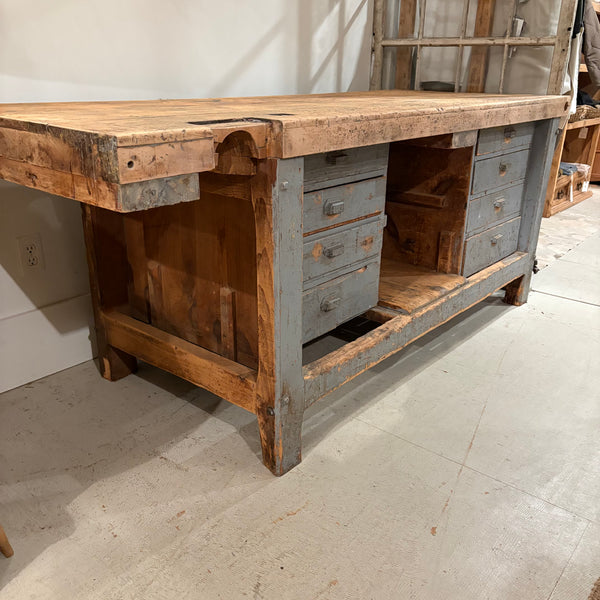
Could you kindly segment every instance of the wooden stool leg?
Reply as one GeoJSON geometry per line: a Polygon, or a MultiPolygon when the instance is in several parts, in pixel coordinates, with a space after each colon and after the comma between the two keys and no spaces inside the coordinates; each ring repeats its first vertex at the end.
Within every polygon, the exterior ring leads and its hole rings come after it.
{"type": "Polygon", "coordinates": [[[4,530],[0,524],[0,551],[6,558],[13,556],[14,552],[12,547],[9,542],[4,530]]]}

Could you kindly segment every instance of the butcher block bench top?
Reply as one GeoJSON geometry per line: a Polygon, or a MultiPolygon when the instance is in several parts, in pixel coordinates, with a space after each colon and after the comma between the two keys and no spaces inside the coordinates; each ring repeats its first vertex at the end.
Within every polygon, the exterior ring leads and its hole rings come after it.
{"type": "MultiPolygon", "coordinates": [[[[156,181],[152,193],[146,191],[145,204],[132,207],[120,188],[129,184],[168,179],[169,189],[194,186],[194,182],[180,177],[215,169],[218,163],[218,147],[231,133],[244,132],[252,146],[254,158],[287,158],[357,147],[558,117],[564,115],[568,99],[558,96],[502,95],[391,91],[244,98],[98,102],[0,104],[0,178],[113,210],[126,211],[164,204],[156,181]]],[[[137,187],[128,194],[139,194],[137,187]]]]}

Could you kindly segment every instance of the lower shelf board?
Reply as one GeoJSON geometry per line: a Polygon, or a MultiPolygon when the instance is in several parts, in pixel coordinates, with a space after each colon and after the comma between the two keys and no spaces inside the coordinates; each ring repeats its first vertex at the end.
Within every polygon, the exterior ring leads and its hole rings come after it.
{"type": "Polygon", "coordinates": [[[570,201],[568,198],[562,202],[555,204],[545,208],[543,217],[550,217],[571,207],[589,198],[594,194],[591,190],[587,192],[578,192],[573,194],[573,201],[570,201]]]}
{"type": "Polygon", "coordinates": [[[440,273],[424,267],[401,263],[393,260],[383,258],[381,266],[379,297],[378,305],[400,311],[409,314],[441,297],[464,284],[466,280],[461,275],[440,273]]]}

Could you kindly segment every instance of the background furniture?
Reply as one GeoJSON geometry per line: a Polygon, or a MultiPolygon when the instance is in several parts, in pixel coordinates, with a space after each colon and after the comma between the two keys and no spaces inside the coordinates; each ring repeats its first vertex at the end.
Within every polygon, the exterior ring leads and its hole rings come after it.
{"type": "MultiPolygon", "coordinates": [[[[590,181],[590,175],[586,178],[580,171],[571,175],[560,175],[560,162],[580,163],[592,166],[594,162],[600,137],[600,118],[569,122],[563,130],[554,156],[546,198],[543,216],[549,217],[570,207],[592,196],[592,191],[588,189],[585,183],[590,181]]],[[[591,176],[593,180],[593,172],[591,176]]]]}
{"type": "Polygon", "coordinates": [[[264,463],[278,476],[300,462],[303,409],[429,331],[505,286],[507,302],[519,305],[527,300],[546,186],[560,117],[568,102],[560,96],[506,96],[380,91],[361,93],[209,100],[4,105],[0,109],[0,178],[81,201],[101,372],[108,379],[115,380],[135,370],[137,357],[176,374],[258,415],[264,463]],[[370,321],[370,329],[341,348],[303,365],[302,345],[358,315],[370,321]]]}

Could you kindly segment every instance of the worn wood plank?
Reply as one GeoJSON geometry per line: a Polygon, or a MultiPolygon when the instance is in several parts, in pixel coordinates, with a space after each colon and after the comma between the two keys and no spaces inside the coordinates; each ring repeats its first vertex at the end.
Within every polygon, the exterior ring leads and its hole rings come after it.
{"type": "MultiPolygon", "coordinates": [[[[488,66],[489,48],[484,46],[473,46],[471,50],[467,91],[471,93],[485,91],[485,86],[488,66]]],[[[478,0],[473,37],[489,37],[492,33],[493,23],[496,0],[478,0]]]]}
{"type": "Polygon", "coordinates": [[[561,93],[568,64],[568,57],[572,34],[572,31],[578,0],[562,0],[559,14],[557,30],[557,37],[554,49],[547,90],[547,94],[554,94],[561,93]]]}
{"type": "MultiPolygon", "coordinates": [[[[396,57],[395,88],[403,90],[411,89],[412,77],[412,58],[413,48],[405,47],[396,49],[396,57]]],[[[416,16],[417,12],[417,0],[402,0],[400,8],[399,24],[398,29],[398,38],[401,39],[414,37],[416,16]]]]}
{"type": "Polygon", "coordinates": [[[236,339],[235,304],[235,291],[227,287],[222,287],[220,291],[221,309],[220,315],[221,335],[221,354],[227,358],[234,361],[237,360],[236,339]]]}
{"type": "Polygon", "coordinates": [[[256,249],[254,229],[251,225],[254,221],[252,205],[246,198],[250,191],[249,178],[243,178],[245,185],[232,181],[228,187],[222,175],[202,174],[202,198],[198,201],[144,211],[144,235],[148,263],[149,301],[152,324],[166,331],[211,351],[229,356],[233,347],[237,361],[256,369],[258,352],[257,330],[256,249]],[[221,294],[224,287],[235,293],[235,300],[230,307],[233,314],[224,313],[221,294]],[[235,327],[233,339],[223,335],[232,323],[235,327]],[[221,319],[225,316],[230,320],[226,327],[221,319]],[[213,180],[218,180],[218,185],[212,185],[213,180]]]}
{"type": "Polygon", "coordinates": [[[211,170],[216,167],[213,136],[199,140],[172,142],[144,146],[122,147],[116,149],[119,172],[119,183],[123,184],[170,177],[211,170]]]}
{"type": "MultiPolygon", "coordinates": [[[[133,185],[143,178],[163,180],[167,177],[207,171],[216,167],[215,145],[232,133],[245,132],[251,137],[261,158],[289,158],[387,143],[392,141],[433,136],[561,116],[567,108],[564,98],[552,96],[449,94],[395,90],[381,90],[371,92],[230,99],[34,104],[5,104],[0,107],[0,129],[9,132],[0,155],[0,177],[11,181],[113,210],[133,210],[146,208],[147,204],[127,206],[128,198],[119,199],[116,184],[133,185]],[[22,145],[34,150],[30,152],[17,149],[22,145]],[[36,151],[38,140],[45,151],[36,151]]],[[[161,194],[155,193],[149,201],[152,206],[161,201],[161,194]]],[[[246,170],[251,169],[247,161],[242,161],[246,170]]]]}
{"type": "Polygon", "coordinates": [[[452,149],[474,146],[477,142],[479,132],[475,130],[473,131],[463,131],[450,133],[438,136],[417,139],[412,142],[415,145],[435,148],[452,149]]]}
{"type": "Polygon", "coordinates": [[[52,194],[77,200],[85,204],[105,208],[116,211],[120,210],[119,201],[119,185],[100,179],[92,179],[76,173],[57,171],[50,168],[11,159],[0,156],[0,178],[11,182],[52,194]]]}
{"type": "Polygon", "coordinates": [[[168,371],[218,395],[250,412],[255,412],[255,399],[256,371],[184,340],[155,327],[137,320],[116,310],[102,312],[100,316],[106,330],[107,340],[112,346],[168,371]]]}
{"type": "Polygon", "coordinates": [[[383,259],[381,269],[379,288],[379,305],[410,314],[439,298],[445,294],[456,289],[465,283],[465,278],[460,275],[441,273],[434,270],[389,259],[383,259]]]}
{"type": "Polygon", "coordinates": [[[468,279],[465,285],[446,294],[410,315],[400,314],[369,333],[318,360],[304,366],[305,400],[307,407],[323,396],[333,391],[366,370],[390,356],[436,327],[451,319],[522,275],[530,263],[529,256],[524,253],[516,253],[468,279]]]}
{"type": "Polygon", "coordinates": [[[150,321],[148,277],[148,269],[144,233],[144,226],[143,213],[134,213],[123,216],[123,224],[127,256],[128,263],[132,274],[128,280],[128,292],[129,306],[133,316],[138,319],[146,322],[150,321]]]}

